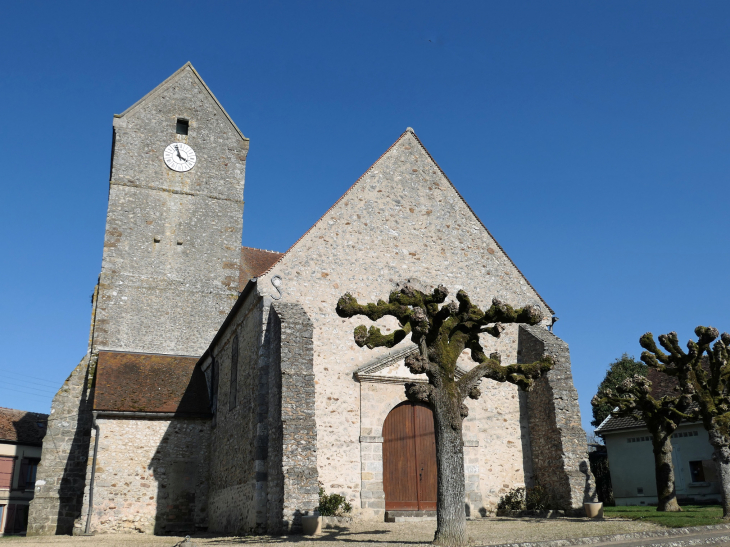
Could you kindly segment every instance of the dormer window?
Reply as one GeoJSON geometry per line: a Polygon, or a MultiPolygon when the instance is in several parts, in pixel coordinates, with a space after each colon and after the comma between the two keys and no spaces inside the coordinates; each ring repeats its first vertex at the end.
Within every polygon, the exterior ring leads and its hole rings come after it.
{"type": "Polygon", "coordinates": [[[180,135],[188,135],[189,124],[189,120],[182,118],[178,118],[177,120],[176,129],[176,133],[180,135]]]}

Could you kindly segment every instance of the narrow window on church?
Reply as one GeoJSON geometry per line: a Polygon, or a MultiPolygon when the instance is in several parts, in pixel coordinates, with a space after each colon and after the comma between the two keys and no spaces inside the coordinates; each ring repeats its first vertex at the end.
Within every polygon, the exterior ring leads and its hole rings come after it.
{"type": "Polygon", "coordinates": [[[176,129],[176,133],[182,135],[188,135],[189,123],[190,122],[186,119],[180,118],[177,119],[176,129]]]}
{"type": "Polygon", "coordinates": [[[211,425],[215,426],[215,418],[217,410],[218,382],[219,371],[218,364],[218,360],[213,356],[211,366],[211,377],[210,396],[211,412],[213,415],[213,420],[211,425]]]}
{"type": "Polygon", "coordinates": [[[232,343],[231,356],[230,378],[229,399],[229,410],[235,409],[237,402],[237,379],[238,357],[238,338],[236,334],[233,339],[232,343]]]}

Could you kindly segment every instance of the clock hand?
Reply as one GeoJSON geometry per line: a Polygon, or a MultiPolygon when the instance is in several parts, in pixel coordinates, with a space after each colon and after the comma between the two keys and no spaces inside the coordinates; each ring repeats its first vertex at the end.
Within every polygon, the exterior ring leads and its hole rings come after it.
{"type": "Polygon", "coordinates": [[[175,148],[177,152],[177,155],[182,161],[186,162],[187,160],[187,159],[183,157],[180,153],[180,151],[177,145],[176,144],[175,148]]]}

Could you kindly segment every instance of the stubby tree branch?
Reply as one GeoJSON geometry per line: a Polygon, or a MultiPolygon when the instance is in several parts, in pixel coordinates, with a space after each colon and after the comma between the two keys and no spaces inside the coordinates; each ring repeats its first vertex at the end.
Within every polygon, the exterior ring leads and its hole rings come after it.
{"type": "Polygon", "coordinates": [[[723,492],[723,518],[730,521],[730,366],[728,366],[728,349],[730,345],[730,335],[724,332],[718,341],[719,331],[712,327],[698,326],[695,330],[698,341],[690,340],[687,344],[687,352],[683,351],[679,344],[677,334],[673,332],[660,336],[659,341],[667,354],[658,348],[651,333],[647,333],[639,340],[645,350],[642,354],[642,360],[648,365],[677,379],[682,392],[690,396],[696,405],[696,412],[708,433],[710,443],[714,449],[713,457],[718,464],[721,484],[723,492]]]}
{"type": "Polygon", "coordinates": [[[390,315],[399,321],[400,328],[384,336],[378,327],[361,325],[354,329],[355,342],[362,347],[392,347],[409,336],[419,349],[419,353],[406,358],[405,365],[412,374],[426,374],[429,383],[416,382],[406,383],[406,397],[413,402],[424,404],[433,410],[439,475],[445,474],[446,480],[439,479],[437,502],[437,529],[434,542],[441,545],[457,546],[466,545],[466,519],[464,507],[464,473],[462,423],[469,413],[465,398],[478,399],[481,394],[478,384],[484,378],[514,384],[528,390],[536,378],[545,373],[554,365],[547,357],[535,363],[502,365],[498,354],[486,356],[480,342],[480,336],[500,337],[506,323],[536,324],[543,318],[538,307],[514,308],[495,298],[485,312],[473,303],[465,291],[461,290],[456,294],[456,301],[445,303],[449,291],[440,285],[430,293],[423,292],[408,284],[398,291],[391,292],[388,300],[362,305],[348,292],[339,299],[336,310],[340,317],[363,315],[374,321],[390,315]],[[457,378],[457,362],[465,349],[477,364],[461,378],[457,378]]]}
{"type": "Polygon", "coordinates": [[[488,334],[498,338],[505,328],[503,323],[525,323],[533,325],[543,319],[540,310],[532,305],[517,309],[495,298],[486,313],[472,303],[467,293],[461,289],[456,295],[456,301],[443,305],[449,292],[442,284],[429,293],[425,293],[408,284],[401,289],[390,293],[388,302],[382,301],[362,305],[348,292],[339,299],[336,311],[341,318],[363,315],[374,321],[389,315],[396,318],[402,327],[385,336],[378,327],[361,325],[354,329],[354,338],[358,346],[391,348],[411,335],[411,339],[421,350],[419,357],[409,357],[405,364],[413,374],[425,373],[431,381],[445,376],[456,383],[456,391],[463,400],[475,392],[471,390],[484,378],[515,384],[524,389],[530,389],[534,381],[552,368],[553,363],[549,356],[535,363],[502,365],[497,355],[486,357],[479,339],[479,334],[488,334]],[[459,380],[455,378],[457,360],[465,348],[470,350],[472,360],[479,363],[459,380]]]}
{"type": "Polygon", "coordinates": [[[615,394],[610,388],[592,399],[592,405],[609,404],[615,407],[612,414],[622,416],[631,416],[636,420],[643,419],[652,437],[652,443],[655,460],[655,466],[658,497],[658,511],[681,511],[677,500],[672,459],[671,436],[677,428],[682,420],[692,420],[694,415],[690,412],[692,401],[691,395],[677,387],[675,394],[667,395],[658,398],[652,397],[652,383],[644,376],[636,375],[632,378],[628,378],[618,386],[615,394]]]}

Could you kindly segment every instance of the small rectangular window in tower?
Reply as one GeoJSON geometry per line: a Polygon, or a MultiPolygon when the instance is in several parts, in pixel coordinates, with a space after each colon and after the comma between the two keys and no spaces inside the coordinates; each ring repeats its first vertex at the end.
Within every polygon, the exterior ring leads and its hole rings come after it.
{"type": "Polygon", "coordinates": [[[177,120],[176,129],[176,133],[182,135],[188,135],[189,124],[189,120],[182,118],[178,118],[177,120]]]}

